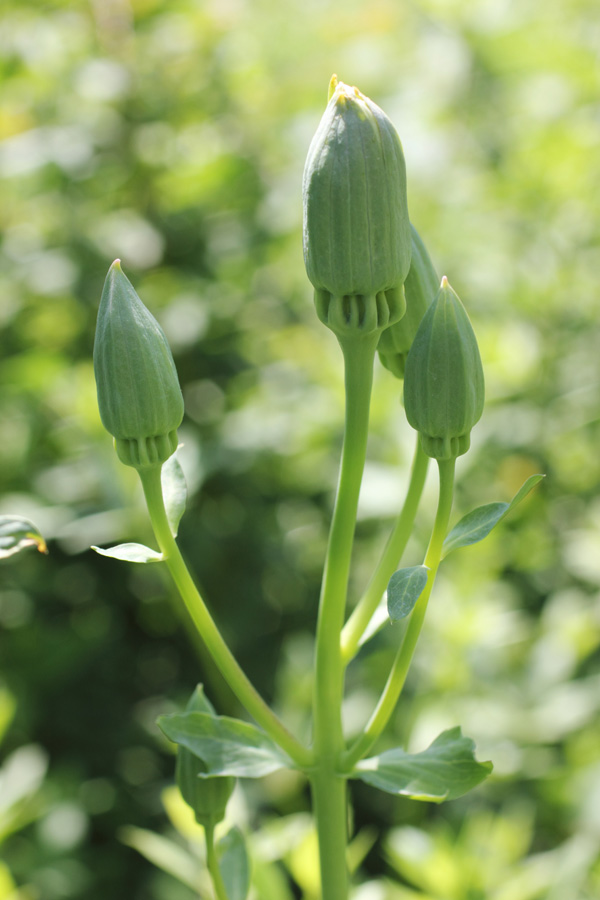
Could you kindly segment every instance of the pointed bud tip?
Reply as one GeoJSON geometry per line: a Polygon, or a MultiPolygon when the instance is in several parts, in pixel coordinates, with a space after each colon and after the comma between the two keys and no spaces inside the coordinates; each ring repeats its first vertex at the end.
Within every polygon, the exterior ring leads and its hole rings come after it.
{"type": "Polygon", "coordinates": [[[331,77],[328,88],[328,103],[331,98],[335,92],[338,82],[337,74],[333,73],[331,77]]]}
{"type": "Polygon", "coordinates": [[[441,280],[441,282],[440,289],[444,290],[449,288],[450,287],[448,279],[446,275],[444,275],[441,280]]]}

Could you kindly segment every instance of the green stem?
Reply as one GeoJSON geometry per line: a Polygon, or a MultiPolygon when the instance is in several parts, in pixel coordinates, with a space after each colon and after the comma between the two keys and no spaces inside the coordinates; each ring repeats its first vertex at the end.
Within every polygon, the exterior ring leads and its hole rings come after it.
{"type": "Polygon", "coordinates": [[[403,641],[399,649],[385,687],[376,708],[363,733],[342,756],[342,771],[349,772],[359,760],[369,752],[387,724],[399,699],[422,627],[429,599],[441,559],[443,542],[447,533],[453,498],[455,460],[438,461],[440,484],[438,506],[433,530],[424,563],[430,569],[426,586],[414,607],[403,641]]]}
{"type": "Polygon", "coordinates": [[[422,449],[420,440],[417,436],[409,486],[403,506],[394,528],[389,537],[381,558],[363,596],[353,611],[342,631],[341,644],[343,661],[347,664],[355,656],[362,636],[379,604],[390,579],[397,567],[411,535],[417,511],[425,483],[429,459],[422,449]]]}
{"type": "Polygon", "coordinates": [[[205,825],[204,830],[205,830],[206,850],[207,867],[209,871],[217,900],[229,900],[220,869],[214,841],[214,825],[205,825]]]}
{"type": "Polygon", "coordinates": [[[300,768],[309,768],[313,760],[312,753],[292,735],[258,693],[237,662],[222,637],[192,579],[169,527],[163,500],[160,466],[138,470],[142,483],[150,517],[156,538],[173,580],[198,631],[222,674],[240,701],[257,722],[300,768]]]}
{"type": "Polygon", "coordinates": [[[378,334],[355,340],[339,340],[344,357],[346,398],[345,427],[338,488],[331,524],[323,575],[316,638],[314,693],[314,748],[316,769],[311,777],[319,842],[323,900],[347,900],[348,878],[345,854],[347,835],[346,788],[344,779],[336,775],[337,764],[344,747],[341,713],[344,678],[344,665],[341,654],[340,637],[344,621],[351,558],[360,488],[366,454],[374,356],[378,338],[378,334]]]}
{"type": "Polygon", "coordinates": [[[346,851],[348,835],[347,788],[347,779],[333,770],[320,767],[318,771],[311,776],[311,787],[314,813],[317,824],[319,843],[320,873],[322,892],[322,900],[348,900],[348,873],[346,861],[346,851]]]}

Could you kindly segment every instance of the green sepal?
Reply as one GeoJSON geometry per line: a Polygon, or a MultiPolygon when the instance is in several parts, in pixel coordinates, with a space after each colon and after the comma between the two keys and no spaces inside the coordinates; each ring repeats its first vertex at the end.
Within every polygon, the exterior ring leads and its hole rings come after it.
{"type": "MultiPolygon", "coordinates": [[[[207,766],[200,758],[184,746],[179,745],[177,753],[176,772],[176,781],[182,797],[194,812],[196,820],[205,827],[213,827],[225,817],[226,807],[235,786],[235,778],[228,776],[220,776],[208,777],[207,766]]],[[[186,712],[200,712],[212,717],[217,717],[214,709],[204,694],[202,686],[198,685],[186,707],[186,712]]]]}
{"type": "Polygon", "coordinates": [[[109,548],[101,548],[92,544],[91,549],[100,555],[107,557],[129,562],[144,564],[157,562],[161,562],[165,559],[162,554],[144,545],[137,543],[125,543],[109,548]]]}
{"type": "Polygon", "coordinates": [[[400,569],[393,574],[387,587],[387,606],[389,618],[393,622],[398,621],[410,615],[419,597],[426,586],[429,570],[426,566],[420,566],[400,569]]]}
{"type": "Polygon", "coordinates": [[[175,715],[161,716],[158,720],[158,725],[168,739],[186,748],[201,759],[206,767],[205,773],[200,773],[201,778],[217,775],[228,775],[239,777],[258,778],[283,768],[294,768],[293,763],[281,749],[262,731],[250,724],[237,719],[200,712],[193,711],[175,715]]]}
{"type": "Polygon", "coordinates": [[[47,554],[48,550],[44,539],[34,524],[27,519],[19,516],[3,515],[0,519],[0,559],[6,558],[15,554],[28,547],[36,547],[40,553],[47,554]]]}
{"type": "Polygon", "coordinates": [[[404,286],[406,302],[406,312],[400,320],[383,331],[377,348],[381,364],[399,379],[404,377],[406,358],[423,317],[436,296],[439,286],[439,279],[425,245],[417,231],[411,223],[411,259],[410,268],[404,286]]]}
{"type": "Polygon", "coordinates": [[[161,483],[166,514],[173,537],[177,537],[178,527],[186,507],[187,497],[187,487],[185,477],[181,466],[175,453],[164,464],[161,471],[161,483]]]}
{"type": "Polygon", "coordinates": [[[398,748],[359,762],[351,776],[386,792],[419,800],[439,803],[459,797],[482,782],[492,772],[493,766],[490,761],[480,762],[475,759],[475,743],[463,735],[459,726],[441,733],[425,751],[417,754],[409,754],[398,748]]]}
{"type": "Polygon", "coordinates": [[[503,502],[495,502],[478,507],[466,515],[453,527],[444,540],[442,558],[446,557],[451,552],[462,547],[474,544],[484,539],[502,519],[524,499],[530,492],[545,476],[541,473],[529,477],[509,503],[503,502]]]}
{"type": "Polygon", "coordinates": [[[355,88],[332,80],[333,91],[309,149],[303,177],[304,253],[307,274],[315,289],[315,304],[319,318],[339,336],[368,334],[386,327],[401,318],[405,309],[403,286],[410,266],[411,240],[408,214],[405,163],[400,139],[389,119],[379,107],[355,88]]]}
{"type": "Polygon", "coordinates": [[[406,361],[404,384],[404,399],[406,415],[410,425],[419,432],[422,448],[427,455],[441,461],[455,458],[469,450],[471,429],[481,417],[484,404],[484,376],[476,338],[467,314],[461,302],[444,277],[437,295],[421,322],[406,361]]]}
{"type": "Polygon", "coordinates": [[[177,448],[176,430],[181,423],[184,410],[183,399],[172,355],[165,335],[158,323],[146,308],[122,270],[118,259],[112,264],[106,279],[99,308],[94,349],[94,365],[100,414],[104,427],[113,435],[117,452],[122,462],[139,469],[161,465],[177,448]]]}

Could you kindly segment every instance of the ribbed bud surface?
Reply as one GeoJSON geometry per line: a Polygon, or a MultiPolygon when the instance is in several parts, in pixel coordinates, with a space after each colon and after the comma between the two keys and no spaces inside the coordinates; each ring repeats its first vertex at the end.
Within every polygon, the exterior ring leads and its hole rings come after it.
{"type": "Polygon", "coordinates": [[[355,88],[338,82],[309,149],[303,177],[304,255],[308,277],[315,288],[315,300],[319,317],[337,333],[368,332],[383,328],[400,318],[404,311],[403,284],[410,266],[411,240],[407,205],[405,161],[399,137],[385,113],[355,88]]]}
{"type": "Polygon", "coordinates": [[[104,426],[114,437],[119,458],[126,464],[139,468],[162,464],[177,448],[176,430],[181,423],[184,411],[183,399],[173,358],[165,335],[158,323],[146,308],[122,271],[118,259],[110,268],[104,286],[98,316],[94,349],[94,365],[100,414],[104,426]]]}
{"type": "Polygon", "coordinates": [[[403,378],[406,358],[423,317],[429,306],[435,298],[439,287],[439,280],[428,252],[419,234],[411,223],[411,236],[412,248],[410,268],[404,286],[406,301],[406,312],[400,320],[382,332],[377,348],[382,364],[398,378],[403,378]]]}
{"type": "MultiPolygon", "coordinates": [[[[207,771],[202,760],[180,744],[177,751],[176,778],[177,785],[184,800],[193,809],[197,822],[208,827],[218,824],[225,817],[226,807],[235,785],[235,778],[228,776],[215,776],[204,778],[200,776],[207,771]]],[[[186,708],[186,712],[197,712],[215,715],[215,711],[205,696],[200,686],[194,692],[186,708]]]]}
{"type": "Polygon", "coordinates": [[[404,399],[407,418],[411,426],[419,432],[423,449],[430,456],[443,461],[466,453],[470,445],[470,431],[482,415],[484,403],[484,377],[476,338],[463,305],[444,277],[438,294],[422,320],[407,358],[404,379],[404,399]]]}

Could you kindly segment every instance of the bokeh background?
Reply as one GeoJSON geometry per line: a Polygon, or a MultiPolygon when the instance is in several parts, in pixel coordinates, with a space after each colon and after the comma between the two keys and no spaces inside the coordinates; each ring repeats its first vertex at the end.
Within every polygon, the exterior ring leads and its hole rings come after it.
{"type": "MultiPolygon", "coordinates": [[[[181,707],[198,681],[222,713],[239,714],[235,701],[188,631],[160,567],[133,566],[96,556],[89,545],[151,539],[135,473],[120,466],[97,415],[91,358],[96,313],[105,271],[116,256],[171,340],[187,404],[180,455],[191,493],[180,542],[233,649],[256,684],[297,731],[305,734],[316,604],[341,438],[342,374],[336,339],[316,321],[301,252],[301,177],[305,153],[324,106],[332,71],[383,106],[401,134],[407,162],[411,218],[468,309],[480,341],[487,381],[487,408],[461,465],[455,516],[491,500],[508,500],[530,473],[547,473],[543,486],[481,545],[455,554],[443,568],[403,701],[382,744],[422,749],[441,729],[459,724],[495,766],[494,776],[473,794],[445,806],[412,803],[357,786],[353,792],[360,900],[591,900],[600,896],[600,331],[599,327],[600,25],[596,0],[344,0],[63,0],[3,0],[0,20],[0,512],[31,516],[49,541],[49,557],[29,551],[0,565],[0,899],[190,900],[200,843],[172,795],[173,755],[154,725],[156,714],[181,707]]],[[[259,900],[318,899],[306,786],[288,774],[242,785],[230,815],[251,833],[259,900]]],[[[355,598],[368,579],[402,496],[414,440],[399,403],[400,385],[378,365],[352,589],[355,598]]],[[[361,654],[348,676],[347,728],[358,730],[377,698],[398,635],[390,627],[361,654]]],[[[431,480],[405,564],[419,563],[436,501],[431,480]]]]}

